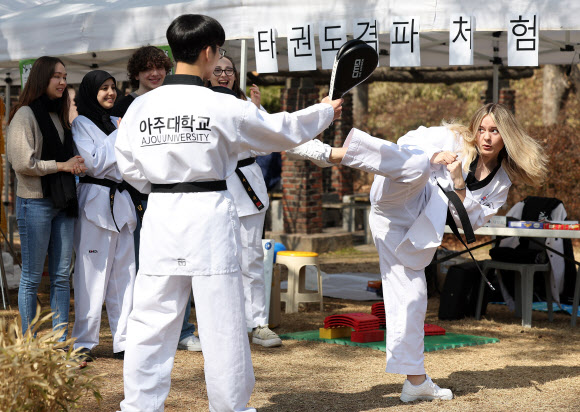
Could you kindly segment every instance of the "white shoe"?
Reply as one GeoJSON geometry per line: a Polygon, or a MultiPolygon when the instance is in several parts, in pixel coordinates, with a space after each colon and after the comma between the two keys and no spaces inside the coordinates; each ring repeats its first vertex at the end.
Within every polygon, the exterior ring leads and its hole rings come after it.
{"type": "Polygon", "coordinates": [[[449,400],[453,399],[453,395],[451,389],[442,389],[433,382],[429,376],[426,376],[426,380],[420,385],[413,385],[409,380],[405,380],[400,398],[402,402],[411,402],[417,400],[435,400],[433,399],[449,400]]]}
{"type": "Polygon", "coordinates": [[[281,346],[282,342],[276,333],[272,331],[266,326],[259,326],[254,328],[252,332],[252,343],[260,345],[264,347],[274,347],[281,346]]]}
{"type": "Polygon", "coordinates": [[[184,350],[199,352],[202,351],[200,339],[194,335],[191,335],[179,341],[177,349],[184,350]]]}

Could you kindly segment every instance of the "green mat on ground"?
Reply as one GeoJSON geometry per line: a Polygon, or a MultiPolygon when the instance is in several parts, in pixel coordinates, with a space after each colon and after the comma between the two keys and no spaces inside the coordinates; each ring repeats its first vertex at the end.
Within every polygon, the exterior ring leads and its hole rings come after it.
{"type": "MultiPolygon", "coordinates": [[[[425,352],[456,348],[467,346],[472,346],[499,342],[499,339],[487,337],[449,333],[445,335],[425,336],[425,352]]],[[[350,337],[331,339],[323,339],[319,337],[319,330],[314,331],[307,331],[291,333],[280,335],[281,339],[301,340],[322,342],[345,345],[371,348],[380,350],[385,352],[385,340],[375,342],[363,343],[351,342],[350,337]]]]}

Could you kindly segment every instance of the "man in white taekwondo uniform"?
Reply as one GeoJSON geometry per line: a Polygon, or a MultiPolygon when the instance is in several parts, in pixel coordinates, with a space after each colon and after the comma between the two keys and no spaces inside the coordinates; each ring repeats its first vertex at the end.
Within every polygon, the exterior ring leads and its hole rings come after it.
{"type": "Polygon", "coordinates": [[[129,318],[124,373],[125,400],[120,404],[123,411],[162,411],[169,391],[171,370],[189,290],[193,288],[199,330],[204,358],[207,390],[210,411],[230,411],[255,410],[246,407],[254,386],[254,378],[245,324],[244,305],[239,252],[239,223],[233,200],[226,188],[225,179],[235,171],[238,153],[250,149],[276,151],[288,149],[311,139],[324,130],[341,113],[341,101],[324,98],[323,103],[291,114],[281,113],[270,115],[259,111],[254,104],[211,91],[203,86],[203,81],[209,78],[223,50],[219,47],[226,40],[221,24],[208,16],[183,15],[173,21],[166,34],[176,62],[176,76],[167,76],[164,85],[137,99],[128,110],[119,129],[116,145],[118,165],[125,179],[144,193],[151,192],[141,234],[140,269],[135,285],[134,308],[129,318]]]}

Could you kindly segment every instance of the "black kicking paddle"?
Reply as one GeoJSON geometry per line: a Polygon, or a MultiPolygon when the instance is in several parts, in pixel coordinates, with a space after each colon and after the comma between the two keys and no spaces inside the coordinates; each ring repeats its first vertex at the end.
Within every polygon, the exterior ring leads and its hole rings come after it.
{"type": "Polygon", "coordinates": [[[340,98],[350,90],[367,79],[378,65],[378,55],[372,47],[362,40],[354,39],[346,42],[339,50],[336,55],[331,78],[329,95],[331,99],[336,99],[340,98]]]}

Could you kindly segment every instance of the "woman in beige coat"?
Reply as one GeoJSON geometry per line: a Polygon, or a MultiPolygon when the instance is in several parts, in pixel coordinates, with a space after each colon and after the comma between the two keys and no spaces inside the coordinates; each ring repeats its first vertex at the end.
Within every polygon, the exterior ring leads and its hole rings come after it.
{"type": "Polygon", "coordinates": [[[69,103],[65,67],[60,59],[46,56],[37,59],[31,70],[30,75],[18,102],[10,113],[7,141],[8,158],[16,173],[17,181],[16,198],[17,221],[21,244],[22,266],[18,302],[24,333],[36,315],[37,301],[37,292],[43,272],[45,259],[48,252],[48,270],[50,278],[50,299],[51,309],[54,313],[53,328],[64,327],[64,332],[59,340],[66,340],[70,299],[69,268],[71,263],[74,220],[78,212],[78,207],[74,174],[86,171],[82,157],[73,155],[73,144],[69,120],[69,103]]]}

